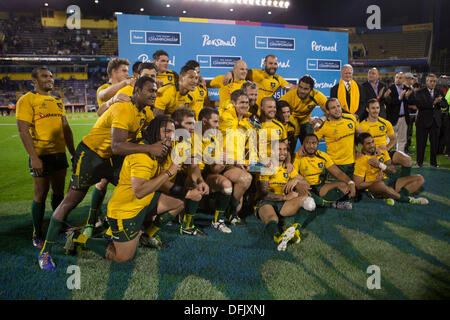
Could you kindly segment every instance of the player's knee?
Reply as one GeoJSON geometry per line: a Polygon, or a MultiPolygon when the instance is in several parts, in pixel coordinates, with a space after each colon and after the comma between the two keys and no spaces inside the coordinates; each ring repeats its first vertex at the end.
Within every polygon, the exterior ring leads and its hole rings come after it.
{"type": "Polygon", "coordinates": [[[423,176],[421,175],[416,175],[417,178],[416,178],[419,184],[422,185],[425,183],[425,180],[423,176]]]}
{"type": "Polygon", "coordinates": [[[308,198],[304,199],[302,206],[306,211],[314,211],[316,207],[316,204],[313,198],[311,197],[306,197],[308,198]]]}
{"type": "Polygon", "coordinates": [[[233,190],[233,186],[232,182],[228,179],[223,179],[223,182],[222,180],[221,185],[222,193],[226,195],[231,195],[233,190]]]}
{"type": "Polygon", "coordinates": [[[244,187],[248,188],[249,187],[250,187],[252,181],[252,177],[250,173],[244,172],[239,178],[238,183],[244,187]]]}
{"type": "Polygon", "coordinates": [[[410,157],[407,155],[403,155],[402,159],[401,157],[402,166],[407,167],[411,167],[412,165],[412,161],[411,157],[410,157]]]}

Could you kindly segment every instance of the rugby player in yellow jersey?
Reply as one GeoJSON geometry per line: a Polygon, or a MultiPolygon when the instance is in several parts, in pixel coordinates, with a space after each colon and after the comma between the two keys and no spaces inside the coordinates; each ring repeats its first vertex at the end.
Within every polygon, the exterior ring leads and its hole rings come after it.
{"type": "MultiPolygon", "coordinates": [[[[107,179],[103,178],[100,182],[96,184],[92,194],[91,205],[87,221],[83,231],[83,234],[89,237],[92,235],[98,216],[101,211],[101,207],[107,191],[107,179]]],[[[99,115],[103,114],[113,103],[130,101],[133,94],[134,86],[134,82],[119,90],[113,97],[100,107],[98,111],[99,115]]],[[[145,76],[152,78],[156,81],[156,66],[152,63],[147,62],[145,63],[140,63],[135,73],[135,79],[145,76]]],[[[149,121],[153,118],[153,113],[150,106],[148,106],[144,109],[146,113],[149,121]]]]}
{"type": "Polygon", "coordinates": [[[201,123],[202,135],[201,139],[202,143],[201,154],[195,152],[194,157],[198,158],[205,164],[202,170],[202,174],[206,177],[205,180],[210,189],[210,197],[206,200],[208,208],[214,208],[214,218],[211,224],[213,228],[225,233],[231,233],[232,231],[226,224],[223,218],[232,196],[233,188],[232,182],[222,174],[225,167],[222,160],[222,148],[218,140],[217,136],[219,125],[219,111],[208,107],[201,110],[199,116],[199,120],[201,123]]]}
{"type": "Polygon", "coordinates": [[[314,88],[315,82],[313,78],[307,74],[300,78],[300,79],[296,90],[292,90],[283,95],[278,101],[286,101],[292,107],[292,114],[291,121],[296,121],[298,126],[300,127],[300,133],[299,137],[301,143],[306,134],[314,132],[313,128],[310,123],[311,119],[311,114],[315,107],[318,106],[322,109],[324,113],[326,112],[325,108],[325,104],[327,100],[326,96],[314,88]]]}
{"type": "MultiPolygon", "coordinates": [[[[194,135],[195,116],[195,112],[188,108],[178,108],[172,115],[177,133],[175,137],[176,141],[171,157],[174,162],[179,155],[182,165],[182,170],[177,174],[175,184],[184,185],[188,190],[193,189],[198,189],[202,197],[209,195],[209,187],[203,178],[202,171],[204,168],[204,163],[197,158],[194,162],[195,146],[193,143],[201,143],[201,137],[198,137],[199,142],[194,135]],[[177,138],[182,138],[182,141],[177,140],[177,138]]],[[[207,234],[195,226],[194,219],[201,199],[197,201],[191,200],[186,200],[185,205],[185,211],[182,224],[180,228],[180,233],[197,236],[207,236],[207,234]]]]}
{"type": "Polygon", "coordinates": [[[200,112],[203,109],[204,105],[206,99],[208,99],[208,93],[205,80],[201,77],[200,70],[200,66],[198,62],[194,60],[189,60],[185,65],[189,66],[193,66],[197,74],[198,78],[198,80],[197,85],[195,89],[192,93],[192,96],[195,102],[193,106],[191,108],[195,113],[195,117],[196,121],[200,112]]]}
{"type": "Polygon", "coordinates": [[[144,111],[145,107],[154,103],[157,88],[154,79],[147,77],[142,77],[136,81],[132,102],[115,103],[100,117],[88,135],[83,138],[76,150],[73,165],[73,172],[69,190],[64,198],[52,215],[45,242],[38,259],[41,269],[53,271],[56,267],[51,258],[50,252],[59,233],[65,226],[65,220],[70,212],[83,200],[89,188],[102,178],[106,178],[111,182],[116,184],[123,156],[135,153],[150,153],[158,156],[162,153],[168,151],[166,146],[159,142],[153,145],[137,144],[135,140],[141,129],[147,125],[149,121],[144,111]]]}
{"type": "Polygon", "coordinates": [[[380,150],[384,150],[388,151],[393,164],[396,165],[401,165],[401,169],[400,176],[409,176],[411,172],[412,161],[411,157],[400,151],[390,150],[397,144],[397,137],[391,123],[387,120],[379,117],[380,111],[380,106],[379,102],[375,97],[367,102],[366,110],[368,113],[368,117],[359,123],[360,129],[371,134],[375,141],[376,147],[380,150]],[[390,139],[388,143],[387,137],[390,139]]]}
{"type": "MultiPolygon", "coordinates": [[[[104,258],[118,262],[126,262],[132,260],[136,251],[145,221],[155,214],[157,219],[155,223],[158,227],[163,220],[167,220],[167,216],[176,216],[183,208],[183,198],[190,199],[197,199],[199,191],[195,190],[187,191],[177,189],[169,179],[177,173],[179,166],[172,162],[168,156],[155,157],[148,153],[134,153],[126,156],[120,174],[119,182],[108,204],[108,218],[110,222],[112,234],[112,242],[102,238],[89,238],[75,231],[68,232],[65,249],[68,253],[72,253],[77,246],[90,249],[104,258]]],[[[173,141],[175,128],[172,120],[166,116],[161,116],[152,120],[149,126],[143,131],[144,143],[151,144],[159,142],[170,148],[173,141]]]]}
{"type": "Polygon", "coordinates": [[[219,111],[220,113],[225,106],[230,103],[230,96],[232,92],[241,88],[247,77],[248,69],[246,62],[242,60],[237,60],[233,66],[232,77],[232,81],[226,84],[224,81],[225,75],[220,75],[211,80],[209,86],[212,88],[219,88],[219,111]]]}
{"type": "Polygon", "coordinates": [[[362,190],[368,189],[374,197],[384,200],[388,205],[394,205],[396,201],[407,203],[425,205],[429,203],[427,199],[422,197],[418,198],[413,197],[410,195],[419,190],[425,182],[423,176],[419,175],[408,176],[397,178],[387,176],[395,174],[396,170],[386,150],[382,150],[380,155],[376,155],[376,146],[373,138],[369,133],[365,132],[358,135],[358,142],[362,147],[363,156],[359,157],[356,161],[354,175],[354,179],[357,189],[362,190]]]}
{"type": "Polygon", "coordinates": [[[196,105],[191,91],[194,91],[197,85],[198,79],[198,75],[193,66],[183,66],[181,69],[178,81],[174,84],[166,84],[158,90],[157,96],[153,110],[154,116],[166,114],[170,115],[177,109],[181,107],[187,107],[192,108],[196,105]]]}
{"type": "Polygon", "coordinates": [[[16,105],[16,119],[21,140],[29,156],[30,173],[33,178],[34,192],[31,211],[33,226],[32,242],[34,247],[42,248],[44,241],[42,226],[43,219],[45,212],[45,203],[50,186],[52,187],[51,204],[54,211],[64,197],[66,171],[68,164],[65,151],[66,147],[73,158],[75,151],[72,132],[65,115],[65,109],[61,100],[50,96],[54,83],[53,74],[46,67],[36,67],[31,73],[34,90],[27,93],[20,98],[16,105]]]}
{"type": "Polygon", "coordinates": [[[319,140],[315,134],[311,133],[305,135],[301,152],[297,154],[293,163],[295,170],[301,174],[307,181],[311,187],[310,195],[314,200],[317,206],[324,207],[331,207],[339,209],[352,209],[352,204],[344,200],[354,197],[356,193],[355,184],[348,175],[347,175],[336,166],[331,158],[324,152],[318,150],[319,140]],[[339,182],[331,182],[325,183],[327,172],[338,178],[339,182]]]}
{"type": "Polygon", "coordinates": [[[233,107],[224,111],[220,117],[219,125],[219,129],[223,137],[224,157],[226,160],[226,164],[213,173],[221,173],[233,183],[233,193],[229,206],[228,217],[233,225],[245,225],[245,223],[237,214],[241,206],[244,194],[250,186],[252,181],[252,175],[248,172],[250,162],[258,162],[257,152],[256,131],[250,122],[248,117],[249,99],[242,89],[234,91],[231,95],[231,102],[233,107]]]}
{"type": "Polygon", "coordinates": [[[265,223],[265,233],[276,242],[278,251],[282,251],[286,250],[288,242],[294,239],[296,243],[300,243],[300,233],[297,228],[298,224],[296,223],[282,231],[280,224],[280,219],[296,215],[300,208],[302,207],[309,211],[313,211],[315,208],[314,200],[308,196],[308,185],[301,175],[294,169],[289,174],[286,164],[289,154],[287,141],[279,142],[279,150],[278,154],[279,160],[279,166],[275,167],[273,173],[269,175],[260,174],[258,184],[258,194],[260,199],[255,208],[255,215],[265,223]]]}
{"type": "Polygon", "coordinates": [[[315,132],[320,142],[323,137],[327,146],[327,153],[333,161],[347,176],[352,177],[354,168],[355,158],[355,134],[362,132],[357,126],[357,122],[354,116],[350,114],[343,114],[339,100],[336,98],[330,98],[325,105],[328,116],[328,120],[324,122],[323,126],[315,132]]]}
{"type": "Polygon", "coordinates": [[[128,85],[134,85],[136,79],[132,78],[129,78],[128,69],[129,64],[130,64],[128,60],[120,58],[112,58],[108,63],[107,69],[107,73],[109,81],[105,84],[101,86],[97,89],[97,100],[99,108],[97,111],[98,115],[101,116],[107,107],[103,104],[115,96],[118,91],[122,88],[128,85]]]}
{"type": "Polygon", "coordinates": [[[277,109],[276,118],[284,127],[287,133],[287,139],[289,144],[289,148],[291,156],[291,159],[293,159],[295,155],[296,146],[298,137],[300,133],[300,128],[297,121],[291,121],[291,107],[288,102],[280,100],[276,102],[277,109]]]}
{"type": "Polygon", "coordinates": [[[165,85],[169,83],[174,84],[178,83],[178,74],[174,71],[168,69],[169,63],[169,57],[168,53],[163,50],[157,50],[153,55],[153,63],[156,65],[158,74],[157,77],[158,80],[162,81],[162,84],[165,85]]]}

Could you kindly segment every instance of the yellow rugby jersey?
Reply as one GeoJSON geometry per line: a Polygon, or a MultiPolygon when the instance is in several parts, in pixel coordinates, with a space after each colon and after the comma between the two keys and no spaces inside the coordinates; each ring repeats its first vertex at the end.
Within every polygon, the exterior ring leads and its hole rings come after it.
{"type": "Polygon", "coordinates": [[[154,107],[159,109],[165,111],[166,114],[171,114],[177,109],[181,107],[187,107],[193,109],[195,102],[191,92],[189,92],[185,95],[181,95],[177,84],[168,84],[158,89],[157,96],[154,107]]]}
{"type": "Polygon", "coordinates": [[[276,91],[281,87],[282,88],[289,84],[285,79],[278,75],[268,75],[265,70],[259,69],[251,69],[251,72],[249,72],[249,79],[257,84],[258,90],[257,104],[261,106],[261,100],[265,97],[269,97],[273,96],[276,91]]]}
{"type": "Polygon", "coordinates": [[[221,108],[220,107],[229,103],[231,93],[235,91],[236,90],[241,89],[242,85],[245,81],[246,80],[235,80],[227,85],[223,85],[223,79],[224,77],[225,76],[221,75],[216,77],[210,82],[210,87],[215,88],[219,88],[219,109],[221,108]]]}
{"type": "Polygon", "coordinates": [[[267,181],[269,184],[269,191],[278,195],[284,195],[284,187],[289,180],[296,177],[298,174],[297,170],[295,169],[289,174],[287,173],[287,169],[282,166],[278,166],[275,170],[276,172],[272,175],[262,175],[264,174],[259,175],[259,180],[262,181],[267,181]]]}
{"type": "Polygon", "coordinates": [[[131,184],[131,179],[132,177],[150,180],[159,175],[160,169],[157,160],[154,159],[147,154],[141,153],[127,155],[124,159],[119,178],[119,182],[115,188],[112,196],[108,203],[107,210],[107,216],[116,219],[129,219],[134,217],[144,208],[149,205],[154,196],[154,192],[140,199],[137,198],[134,193],[131,184]]]}
{"type": "MultiPolygon", "coordinates": [[[[387,151],[385,150],[381,150],[381,155],[378,156],[374,155],[363,155],[357,159],[355,164],[354,175],[363,178],[365,182],[375,181],[379,173],[382,172],[380,168],[376,168],[372,166],[368,163],[368,159],[377,157],[380,163],[385,163],[391,159],[387,151]]],[[[383,172],[384,178],[387,178],[387,175],[383,172]]]]}
{"type": "MultiPolygon", "coordinates": [[[[116,94],[117,95],[120,93],[122,93],[130,97],[130,98],[133,96],[134,86],[128,85],[118,91],[116,94]]],[[[154,115],[152,110],[150,106],[146,106],[144,109],[147,116],[147,122],[150,122],[153,118],[154,120],[154,115]]],[[[140,132],[138,138],[142,137],[141,136],[141,133],[140,132]]]]}
{"type": "MultiPolygon", "coordinates": [[[[272,141],[278,140],[279,141],[285,140],[287,137],[287,131],[283,125],[277,120],[273,119],[269,122],[265,122],[261,124],[261,128],[258,132],[259,142],[258,148],[260,146],[267,145],[267,157],[271,157],[271,147],[272,141]]],[[[260,155],[264,156],[262,150],[259,150],[260,155]]]]}
{"type": "Polygon", "coordinates": [[[208,95],[207,89],[203,88],[203,86],[199,85],[198,85],[195,90],[190,93],[194,100],[194,104],[190,107],[195,113],[195,119],[198,120],[198,116],[201,110],[203,109],[205,100],[208,95]]]}
{"type": "Polygon", "coordinates": [[[326,96],[317,90],[313,89],[308,97],[304,100],[299,98],[297,89],[292,89],[285,94],[278,100],[286,101],[291,107],[292,116],[298,120],[299,124],[309,123],[311,117],[311,113],[316,106],[324,107],[327,100],[326,96]]]}
{"type": "Polygon", "coordinates": [[[317,150],[313,157],[306,156],[304,157],[299,157],[297,154],[293,163],[294,168],[306,179],[309,184],[313,186],[318,185],[324,182],[326,177],[326,169],[330,167],[334,164],[333,160],[325,153],[319,150],[317,150]]]}
{"type": "Polygon", "coordinates": [[[157,79],[161,80],[163,83],[163,85],[172,84],[174,84],[178,82],[178,75],[175,71],[167,70],[166,72],[157,74],[157,79]]]}
{"type": "Polygon", "coordinates": [[[111,143],[111,128],[118,128],[128,130],[127,142],[135,141],[142,128],[148,125],[153,116],[146,113],[146,109],[139,111],[133,102],[119,102],[114,104],[99,118],[87,136],[83,137],[82,141],[92,150],[98,154],[101,158],[108,158],[112,156],[111,143]]]}
{"type": "Polygon", "coordinates": [[[32,138],[34,147],[38,155],[44,155],[65,152],[66,144],[63,131],[62,118],[65,114],[65,109],[62,100],[56,98],[48,95],[42,95],[34,91],[30,91],[24,95],[17,101],[16,108],[16,119],[24,121],[31,124],[29,131],[32,138]]]}
{"type": "MultiPolygon", "coordinates": [[[[219,125],[219,129],[223,136],[223,146],[226,150],[227,154],[227,157],[236,161],[240,160],[245,159],[246,151],[248,150],[249,142],[253,143],[255,146],[257,143],[255,135],[255,140],[249,141],[250,140],[245,133],[249,130],[254,129],[251,124],[248,117],[243,117],[243,119],[239,121],[234,107],[223,111],[222,115],[220,117],[219,125]],[[227,139],[233,139],[233,142],[228,142],[231,146],[227,148],[227,139]],[[232,135],[227,138],[227,130],[231,130],[232,135]]],[[[256,159],[257,157],[253,152],[249,159],[256,159]]],[[[256,129],[253,133],[257,134],[256,129]]]]}
{"type": "Polygon", "coordinates": [[[298,124],[298,123],[293,116],[291,116],[288,122],[282,125],[285,127],[285,128],[287,132],[287,135],[289,139],[293,137],[298,136],[300,133],[300,127],[298,124]]]}
{"type": "Polygon", "coordinates": [[[359,125],[362,131],[370,133],[374,139],[375,144],[377,147],[381,145],[387,146],[388,142],[387,141],[387,136],[391,136],[395,133],[392,125],[389,121],[382,118],[378,118],[377,122],[368,122],[367,119],[359,123],[359,125]]]}
{"type": "Polygon", "coordinates": [[[322,127],[318,131],[314,132],[320,141],[323,137],[327,146],[327,153],[336,165],[343,165],[350,164],[355,162],[355,154],[354,145],[355,133],[357,126],[356,118],[350,114],[346,114],[338,121],[334,121],[326,120],[322,127]]]}
{"type": "Polygon", "coordinates": [[[104,101],[100,99],[99,98],[99,93],[103,90],[111,86],[112,84],[108,82],[108,83],[103,84],[103,85],[98,88],[96,93],[98,106],[99,107],[104,103],[108,101],[104,101]]]}

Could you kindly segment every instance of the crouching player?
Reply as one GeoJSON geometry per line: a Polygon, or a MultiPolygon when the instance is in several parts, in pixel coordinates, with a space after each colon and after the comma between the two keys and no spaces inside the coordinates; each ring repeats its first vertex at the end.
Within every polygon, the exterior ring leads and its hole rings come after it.
{"type": "Polygon", "coordinates": [[[295,169],[307,180],[311,187],[311,196],[319,207],[331,207],[339,209],[352,209],[352,204],[344,200],[354,197],[356,193],[355,184],[332,160],[327,153],[318,150],[319,139],[315,134],[305,134],[303,144],[296,156],[293,164],[295,169]],[[325,183],[327,172],[336,177],[340,181],[325,183]]]}
{"type": "Polygon", "coordinates": [[[355,184],[358,190],[363,190],[367,189],[377,198],[383,199],[388,205],[394,205],[396,200],[400,202],[426,205],[429,201],[425,198],[415,198],[409,195],[418,190],[425,182],[424,178],[420,175],[407,176],[398,178],[388,178],[388,175],[392,175],[397,172],[386,150],[382,150],[380,155],[376,155],[376,146],[373,138],[369,133],[365,132],[358,135],[358,142],[362,147],[362,156],[356,160],[354,175],[355,184]]]}
{"type": "MultiPolygon", "coordinates": [[[[71,253],[79,246],[90,249],[101,256],[117,262],[124,262],[132,260],[139,242],[145,218],[156,210],[157,220],[168,215],[174,217],[184,208],[184,202],[174,197],[177,192],[168,179],[177,173],[179,166],[173,163],[167,163],[170,159],[167,155],[156,157],[146,153],[138,153],[126,156],[120,173],[119,181],[108,204],[107,214],[112,233],[112,242],[103,238],[89,238],[77,231],[72,230],[67,233],[66,252],[71,253]]],[[[151,144],[160,141],[169,148],[174,138],[174,132],[175,128],[173,120],[165,116],[159,116],[151,121],[149,125],[143,133],[144,143],[151,144]]],[[[196,198],[198,192],[194,190],[184,194],[185,199],[196,198]]]]}
{"type": "Polygon", "coordinates": [[[300,236],[300,232],[297,228],[298,224],[293,224],[284,231],[280,230],[280,219],[287,217],[294,216],[302,206],[305,210],[312,211],[315,209],[315,203],[313,199],[307,195],[309,186],[303,178],[298,173],[295,169],[289,174],[287,172],[286,161],[288,157],[288,144],[286,140],[279,143],[279,166],[274,168],[271,174],[261,174],[259,178],[258,189],[261,198],[257,204],[255,213],[265,224],[265,234],[274,239],[278,251],[285,251],[288,243],[291,239],[297,243],[301,241],[300,236]]]}

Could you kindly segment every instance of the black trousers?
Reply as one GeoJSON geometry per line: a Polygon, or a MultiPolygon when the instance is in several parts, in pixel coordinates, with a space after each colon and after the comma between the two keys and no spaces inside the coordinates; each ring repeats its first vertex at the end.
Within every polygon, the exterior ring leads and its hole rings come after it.
{"type": "Polygon", "coordinates": [[[412,152],[409,149],[411,145],[412,138],[414,125],[415,124],[415,120],[416,114],[412,115],[410,113],[409,118],[409,123],[407,129],[407,142],[405,147],[405,151],[407,151],[412,152]]]}
{"type": "Polygon", "coordinates": [[[416,143],[417,161],[418,165],[422,165],[424,160],[425,149],[427,144],[428,136],[430,141],[430,163],[432,166],[436,166],[437,162],[436,158],[439,138],[439,133],[440,129],[433,121],[433,125],[430,127],[423,127],[420,123],[416,123],[416,143]]]}
{"type": "Polygon", "coordinates": [[[450,117],[448,113],[444,114],[442,114],[442,124],[440,128],[439,139],[438,150],[438,154],[442,154],[444,153],[450,155],[450,117]]]}

